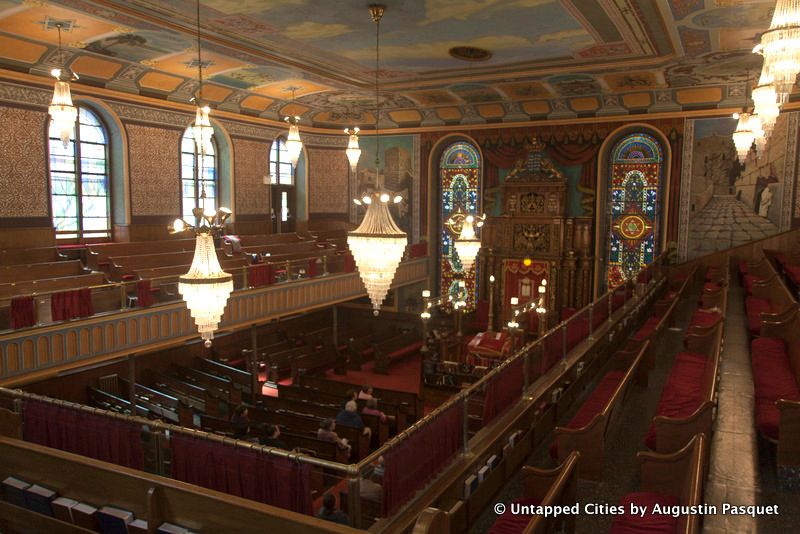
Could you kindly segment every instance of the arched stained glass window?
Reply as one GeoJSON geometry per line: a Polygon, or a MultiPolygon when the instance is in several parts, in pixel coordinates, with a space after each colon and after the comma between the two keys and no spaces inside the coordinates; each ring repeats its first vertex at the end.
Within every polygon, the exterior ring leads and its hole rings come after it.
{"type": "Polygon", "coordinates": [[[641,268],[652,263],[658,252],[658,242],[660,229],[661,185],[663,173],[663,154],[659,142],[652,136],[642,133],[634,133],[623,137],[611,149],[608,198],[608,260],[607,279],[608,287],[612,288],[635,276],[641,268]]]}
{"type": "Polygon", "coordinates": [[[456,297],[459,292],[458,282],[463,279],[467,293],[467,309],[473,309],[475,305],[475,297],[477,295],[476,276],[477,265],[471,272],[464,272],[453,243],[458,234],[455,231],[454,225],[448,223],[454,215],[458,219],[466,215],[480,215],[481,162],[478,151],[470,144],[463,142],[457,142],[446,148],[440,161],[441,195],[441,262],[440,266],[441,278],[441,295],[450,294],[456,297]]]}
{"type": "Polygon", "coordinates": [[[199,167],[200,159],[191,127],[185,130],[181,145],[181,169],[182,209],[183,217],[188,221],[193,221],[192,209],[199,206],[201,193],[204,186],[206,194],[205,208],[216,210],[217,206],[217,148],[216,141],[212,138],[212,150],[203,157],[202,166],[202,176],[199,167]]]}
{"type": "Polygon", "coordinates": [[[79,106],[79,114],[74,137],[65,148],[57,130],[51,126],[49,132],[49,161],[52,217],[57,239],[108,239],[111,235],[111,224],[108,153],[108,136],[106,128],[96,114],[87,108],[79,106]]]}

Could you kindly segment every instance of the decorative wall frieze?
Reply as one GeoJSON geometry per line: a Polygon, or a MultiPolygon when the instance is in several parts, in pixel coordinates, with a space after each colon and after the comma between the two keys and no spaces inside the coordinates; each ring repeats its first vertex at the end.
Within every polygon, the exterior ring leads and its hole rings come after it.
{"type": "Polygon", "coordinates": [[[683,159],[680,181],[681,187],[680,194],[679,217],[678,248],[678,261],[685,261],[687,257],[688,253],[689,219],[690,214],[692,169],[692,158],[694,143],[694,120],[684,120],[684,140],[682,149],[683,159]]]}

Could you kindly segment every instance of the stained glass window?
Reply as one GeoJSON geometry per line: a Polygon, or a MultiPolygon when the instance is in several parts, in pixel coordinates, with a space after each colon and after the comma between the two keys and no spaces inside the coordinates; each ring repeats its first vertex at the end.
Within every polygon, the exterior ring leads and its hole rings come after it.
{"type": "Polygon", "coordinates": [[[270,179],[272,184],[289,185],[293,185],[294,181],[294,169],[287,150],[284,139],[279,137],[272,144],[270,152],[270,179]]]}
{"type": "Polygon", "coordinates": [[[662,149],[658,141],[648,134],[636,133],[623,137],[611,150],[610,162],[607,217],[609,230],[607,284],[612,288],[635,276],[641,268],[652,263],[658,252],[659,224],[663,167],[662,149]]]}
{"type": "Polygon", "coordinates": [[[192,131],[190,127],[185,130],[181,145],[181,174],[182,196],[182,212],[185,219],[189,221],[193,220],[192,210],[196,207],[202,207],[215,210],[217,206],[217,152],[216,143],[212,137],[211,151],[203,156],[203,161],[201,162],[192,131]],[[205,206],[200,206],[200,199],[203,188],[205,188],[206,196],[205,206]],[[199,167],[202,162],[202,176],[199,167]]]}
{"type": "Polygon", "coordinates": [[[108,147],[108,135],[105,127],[95,113],[84,107],[79,107],[78,123],[75,129],[75,136],[65,148],[57,130],[51,126],[48,134],[49,140],[49,153],[52,217],[57,239],[110,239],[110,209],[108,147]]]}
{"type": "Polygon", "coordinates": [[[464,280],[467,293],[467,309],[474,309],[477,292],[476,275],[477,265],[471,272],[464,272],[453,242],[456,237],[453,226],[448,223],[454,215],[480,215],[480,207],[479,198],[481,182],[481,161],[477,150],[470,143],[458,142],[447,147],[442,156],[440,163],[442,205],[441,216],[441,261],[440,266],[442,295],[449,294],[457,297],[459,292],[458,281],[464,280]]]}

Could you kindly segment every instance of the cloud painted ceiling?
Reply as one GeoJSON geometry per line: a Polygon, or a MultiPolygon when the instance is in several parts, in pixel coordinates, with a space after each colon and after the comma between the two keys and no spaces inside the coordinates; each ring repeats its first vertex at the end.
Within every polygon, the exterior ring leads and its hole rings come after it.
{"type": "MultiPolygon", "coordinates": [[[[775,0],[386,0],[387,9],[381,25],[381,46],[382,126],[465,124],[709,108],[741,102],[748,69],[759,69],[760,58],[750,53],[755,36],[768,27],[775,0]],[[449,48],[466,45],[484,48],[493,54],[487,61],[468,63],[449,56],[449,48]]],[[[272,118],[291,112],[302,113],[303,123],[323,126],[374,125],[375,26],[366,9],[369,2],[346,0],[201,0],[201,13],[206,86],[203,95],[219,108],[272,118]]],[[[0,0],[0,66],[43,74],[57,60],[55,23],[64,23],[65,61],[89,83],[187,102],[196,89],[195,2],[182,0],[0,0]]]]}

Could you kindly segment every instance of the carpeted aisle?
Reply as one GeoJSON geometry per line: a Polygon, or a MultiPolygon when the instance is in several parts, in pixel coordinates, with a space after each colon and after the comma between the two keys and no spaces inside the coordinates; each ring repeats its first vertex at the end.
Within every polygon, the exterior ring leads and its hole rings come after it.
{"type": "Polygon", "coordinates": [[[415,355],[390,366],[388,375],[379,374],[372,372],[374,365],[372,361],[365,363],[360,371],[348,370],[345,376],[334,374],[332,370],[327,371],[325,378],[336,381],[349,383],[359,387],[365,384],[369,384],[373,387],[420,394],[421,360],[421,355],[415,355]]]}

